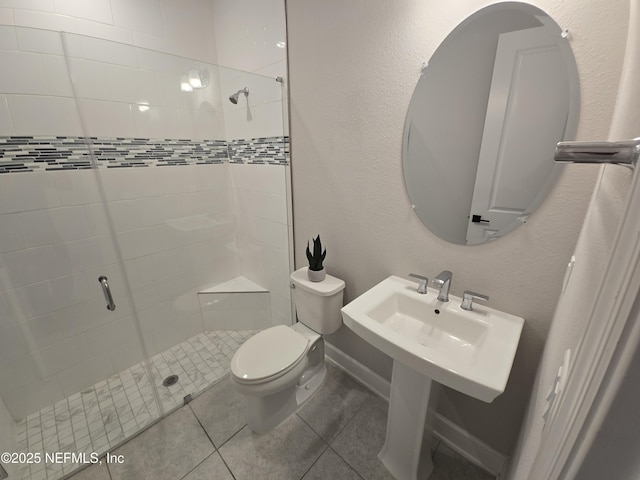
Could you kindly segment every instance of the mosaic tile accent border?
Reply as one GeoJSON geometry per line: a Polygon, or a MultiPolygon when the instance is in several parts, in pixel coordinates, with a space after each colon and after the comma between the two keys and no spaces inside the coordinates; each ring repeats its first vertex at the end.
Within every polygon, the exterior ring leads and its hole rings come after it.
{"type": "MultiPolygon", "coordinates": [[[[104,138],[90,137],[93,150],[99,168],[122,168],[214,164],[226,163],[288,165],[289,161],[289,137],[266,137],[228,141],[219,140],[159,139],[133,138],[104,138]]],[[[0,173],[91,169],[92,163],[85,137],[45,136],[9,136],[0,138],[0,173]]]]}
{"type": "Polygon", "coordinates": [[[231,141],[228,147],[230,162],[235,163],[264,164],[275,164],[284,165],[288,164],[289,152],[289,137],[263,137],[258,139],[244,140],[245,139],[231,141]]]}
{"type": "MultiPolygon", "coordinates": [[[[84,390],[30,415],[17,423],[17,445],[20,452],[40,453],[43,460],[46,452],[68,452],[85,455],[88,459],[93,452],[100,456],[134,435],[159,417],[157,405],[153,399],[151,382],[141,362],[84,390]]],[[[184,397],[188,394],[196,395],[228,375],[231,358],[240,345],[258,331],[251,330],[231,331],[205,331],[150,358],[151,376],[156,386],[163,411],[169,412],[182,405],[184,397]],[[169,387],[162,386],[163,379],[170,374],[178,374],[179,382],[169,387]]],[[[22,465],[15,479],[30,480],[56,480],[77,470],[85,465],[72,460],[62,463],[53,463],[42,462],[22,465]]]]}

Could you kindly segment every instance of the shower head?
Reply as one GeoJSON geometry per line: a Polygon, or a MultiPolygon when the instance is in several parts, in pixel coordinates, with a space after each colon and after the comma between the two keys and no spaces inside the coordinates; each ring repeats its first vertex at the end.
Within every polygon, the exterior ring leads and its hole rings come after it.
{"type": "Polygon", "coordinates": [[[249,91],[247,87],[245,87],[245,88],[238,91],[230,96],[229,97],[229,101],[234,104],[237,104],[240,93],[244,93],[245,97],[248,97],[249,91]]]}

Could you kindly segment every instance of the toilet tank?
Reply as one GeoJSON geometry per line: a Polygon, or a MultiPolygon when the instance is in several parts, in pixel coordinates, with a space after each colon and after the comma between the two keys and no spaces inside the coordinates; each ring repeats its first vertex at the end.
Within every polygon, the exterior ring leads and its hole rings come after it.
{"type": "Polygon", "coordinates": [[[344,281],[328,274],[322,282],[312,282],[308,280],[307,273],[308,266],[293,272],[290,277],[293,285],[293,296],[298,320],[305,325],[320,334],[330,334],[339,329],[342,324],[341,309],[343,305],[343,293],[345,286],[344,281]]]}

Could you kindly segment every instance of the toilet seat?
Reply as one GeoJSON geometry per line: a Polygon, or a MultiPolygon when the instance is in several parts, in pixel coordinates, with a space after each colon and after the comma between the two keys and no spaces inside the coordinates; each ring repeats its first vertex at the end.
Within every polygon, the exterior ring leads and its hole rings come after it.
{"type": "Polygon", "coordinates": [[[309,340],[299,333],[284,325],[279,325],[259,332],[244,343],[236,352],[231,361],[231,371],[235,381],[245,385],[265,383],[277,379],[297,367],[306,357],[309,340]]]}

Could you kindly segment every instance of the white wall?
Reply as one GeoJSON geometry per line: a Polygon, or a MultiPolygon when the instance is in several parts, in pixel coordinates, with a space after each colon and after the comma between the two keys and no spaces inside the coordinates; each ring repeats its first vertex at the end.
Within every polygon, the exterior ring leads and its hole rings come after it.
{"type": "MultiPolygon", "coordinates": [[[[327,248],[327,271],[347,281],[345,300],[349,301],[390,274],[422,273],[432,277],[444,269],[454,271],[452,293],[459,295],[468,288],[491,296],[490,306],[525,317],[526,323],[507,390],[490,405],[443,388],[437,411],[500,452],[508,455],[515,444],[562,282],[565,268],[574,247],[598,168],[567,169],[552,193],[525,225],[496,242],[476,247],[453,246],[436,238],[412,214],[403,184],[400,153],[405,115],[422,65],[448,33],[472,12],[490,3],[485,1],[452,2],[318,2],[299,0],[287,3],[291,105],[291,138],[296,258],[296,267],[305,265],[304,246],[308,237],[320,233],[327,248]]],[[[581,80],[582,100],[578,139],[604,139],[609,129],[622,62],[628,11],[626,1],[598,1],[589,3],[541,1],[535,3],[553,17],[561,27],[570,29],[581,80]]],[[[333,344],[388,379],[392,362],[344,327],[329,339],[333,344]]]]}

